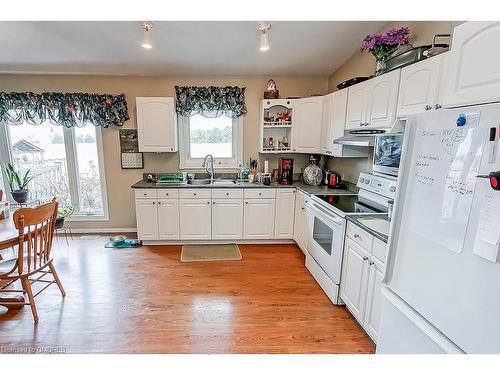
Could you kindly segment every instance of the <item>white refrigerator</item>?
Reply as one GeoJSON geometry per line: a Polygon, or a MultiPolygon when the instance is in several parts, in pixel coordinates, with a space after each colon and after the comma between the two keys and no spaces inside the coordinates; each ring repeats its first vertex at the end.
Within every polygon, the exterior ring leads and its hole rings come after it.
{"type": "Polygon", "coordinates": [[[384,299],[377,353],[500,353],[500,191],[493,189],[489,179],[476,176],[500,170],[500,127],[500,103],[439,111],[411,116],[407,122],[398,182],[398,189],[391,227],[387,268],[382,289],[384,299]],[[494,141],[490,141],[490,132],[496,132],[494,141]]]}

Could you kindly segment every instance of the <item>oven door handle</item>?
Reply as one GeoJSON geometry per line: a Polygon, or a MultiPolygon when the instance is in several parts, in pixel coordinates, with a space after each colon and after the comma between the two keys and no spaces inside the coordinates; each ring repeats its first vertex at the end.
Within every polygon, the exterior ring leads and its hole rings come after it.
{"type": "Polygon", "coordinates": [[[344,220],[334,216],[332,215],[335,215],[315,203],[313,203],[313,209],[317,212],[321,214],[326,219],[327,219],[337,225],[340,226],[344,224],[344,220]]]}

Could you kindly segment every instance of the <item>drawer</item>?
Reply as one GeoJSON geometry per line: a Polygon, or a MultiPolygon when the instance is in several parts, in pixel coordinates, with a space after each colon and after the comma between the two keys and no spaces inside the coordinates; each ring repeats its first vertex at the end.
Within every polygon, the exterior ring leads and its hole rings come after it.
{"type": "Polygon", "coordinates": [[[251,189],[244,189],[244,198],[247,199],[264,198],[271,199],[275,199],[276,189],[272,188],[253,188],[251,189]]]}
{"type": "Polygon", "coordinates": [[[179,198],[179,190],[177,189],[158,189],[157,192],[157,197],[160,198],[171,199],[175,199],[179,198]]]}
{"type": "Polygon", "coordinates": [[[208,188],[204,189],[196,189],[186,188],[184,189],[180,189],[179,192],[179,197],[185,199],[193,198],[194,199],[210,199],[212,190],[208,188]]]}
{"type": "Polygon", "coordinates": [[[156,199],[157,197],[157,189],[135,189],[135,198],[138,199],[156,199]]]}
{"type": "Polygon", "coordinates": [[[241,189],[212,189],[212,198],[217,199],[242,199],[243,197],[243,189],[239,188],[241,189]]]}
{"type": "Polygon", "coordinates": [[[387,244],[379,239],[375,237],[374,236],[373,243],[373,249],[372,254],[378,259],[382,262],[385,263],[387,254],[387,244]]]}
{"type": "Polygon", "coordinates": [[[347,229],[347,236],[357,243],[363,247],[366,251],[371,252],[373,241],[373,236],[367,232],[350,222],[348,222],[347,229]]]}

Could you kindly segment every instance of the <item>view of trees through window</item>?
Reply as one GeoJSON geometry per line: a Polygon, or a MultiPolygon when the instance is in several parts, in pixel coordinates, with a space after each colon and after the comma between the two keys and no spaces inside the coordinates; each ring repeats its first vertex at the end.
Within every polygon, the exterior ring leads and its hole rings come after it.
{"type": "Polygon", "coordinates": [[[12,161],[16,170],[23,174],[29,169],[34,178],[29,185],[29,197],[43,202],[55,196],[63,207],[73,202],[78,204],[77,214],[103,215],[102,185],[100,178],[95,127],[90,125],[80,128],[71,128],[74,139],[76,150],[71,154],[76,154],[76,157],[66,155],[66,143],[71,140],[66,138],[62,127],[48,123],[37,126],[26,124],[9,126],[12,161]],[[77,190],[73,195],[70,183],[73,179],[77,190]]]}
{"type": "Polygon", "coordinates": [[[207,118],[200,115],[190,116],[190,156],[193,158],[201,158],[208,154],[221,158],[231,158],[233,153],[232,146],[232,119],[228,117],[224,116],[213,118],[207,118]]]}

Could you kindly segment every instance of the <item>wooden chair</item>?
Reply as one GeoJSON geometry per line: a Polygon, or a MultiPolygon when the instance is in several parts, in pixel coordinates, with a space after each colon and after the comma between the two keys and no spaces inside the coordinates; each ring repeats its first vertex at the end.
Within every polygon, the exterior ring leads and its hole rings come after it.
{"type": "Polygon", "coordinates": [[[54,283],[58,286],[63,297],[65,296],[65,292],[56,271],[51,254],[51,250],[55,225],[55,221],[57,214],[58,203],[54,199],[52,202],[33,208],[21,208],[14,212],[13,219],[16,228],[19,232],[18,243],[19,247],[17,257],[8,262],[4,262],[0,270],[0,281],[4,280],[8,283],[0,287],[0,293],[22,292],[28,296],[28,302],[24,302],[24,305],[30,305],[35,323],[39,321],[34,298],[44,290],[54,283]],[[4,288],[18,280],[21,282],[22,290],[8,289],[4,288]],[[35,283],[42,283],[47,284],[35,294],[33,294],[32,285],[35,283]],[[49,280],[43,278],[50,273],[53,279],[49,280]]]}

